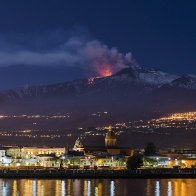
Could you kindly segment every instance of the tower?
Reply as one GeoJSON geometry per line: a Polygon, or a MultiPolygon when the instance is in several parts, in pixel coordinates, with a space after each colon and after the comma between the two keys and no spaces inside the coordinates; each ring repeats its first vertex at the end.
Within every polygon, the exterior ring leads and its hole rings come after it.
{"type": "Polygon", "coordinates": [[[108,147],[113,147],[117,146],[117,139],[115,134],[112,130],[112,128],[113,127],[109,126],[109,129],[107,133],[106,132],[105,141],[105,146],[108,147]]]}

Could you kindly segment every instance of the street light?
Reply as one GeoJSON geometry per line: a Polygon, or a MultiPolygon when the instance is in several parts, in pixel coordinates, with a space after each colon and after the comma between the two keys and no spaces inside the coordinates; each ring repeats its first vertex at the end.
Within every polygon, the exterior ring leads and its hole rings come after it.
{"type": "Polygon", "coordinates": [[[16,165],[18,168],[21,164],[20,163],[16,163],[16,165]]]}

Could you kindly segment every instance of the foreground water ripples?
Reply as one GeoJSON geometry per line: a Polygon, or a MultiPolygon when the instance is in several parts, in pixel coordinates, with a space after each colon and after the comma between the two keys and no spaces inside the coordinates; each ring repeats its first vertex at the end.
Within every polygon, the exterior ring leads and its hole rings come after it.
{"type": "Polygon", "coordinates": [[[0,196],[66,196],[64,195],[71,196],[109,196],[135,196],[133,195],[142,196],[144,195],[149,196],[162,196],[160,195],[169,196],[192,196],[196,195],[196,180],[192,179],[163,179],[159,180],[153,179],[98,179],[67,179],[63,180],[37,179],[0,179],[0,196]]]}

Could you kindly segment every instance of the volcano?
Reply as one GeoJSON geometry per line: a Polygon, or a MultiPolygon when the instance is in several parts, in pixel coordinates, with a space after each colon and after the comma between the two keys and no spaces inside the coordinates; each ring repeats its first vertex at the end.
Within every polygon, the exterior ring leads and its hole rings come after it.
{"type": "Polygon", "coordinates": [[[6,114],[24,114],[35,114],[42,113],[40,114],[71,112],[73,115],[75,125],[88,125],[103,124],[129,120],[148,119],[161,116],[169,113],[178,112],[184,112],[196,110],[196,80],[195,76],[184,75],[180,76],[164,72],[160,70],[139,68],[140,69],[126,68],[110,76],[98,78],[88,78],[62,83],[48,85],[32,86],[27,86],[22,88],[2,91],[0,93],[0,99],[1,113],[6,114]],[[96,112],[106,112],[109,114],[106,118],[92,119],[91,114],[96,112]]]}

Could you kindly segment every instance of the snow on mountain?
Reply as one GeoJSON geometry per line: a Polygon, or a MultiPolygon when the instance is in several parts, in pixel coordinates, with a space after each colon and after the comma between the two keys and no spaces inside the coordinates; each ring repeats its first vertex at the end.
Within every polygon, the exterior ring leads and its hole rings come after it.
{"type": "Polygon", "coordinates": [[[196,77],[194,77],[190,75],[184,75],[180,77],[173,81],[172,81],[171,85],[175,87],[177,87],[189,89],[196,90],[196,77]]]}
{"type": "Polygon", "coordinates": [[[153,69],[149,69],[149,70],[141,68],[141,69],[134,70],[130,68],[126,68],[114,75],[114,76],[118,78],[118,80],[121,75],[121,79],[129,80],[131,79],[139,82],[146,83],[153,85],[160,85],[167,84],[171,83],[171,82],[179,77],[179,76],[172,74],[167,73],[162,71],[153,69]]]}
{"type": "Polygon", "coordinates": [[[113,75],[108,77],[98,78],[90,78],[68,82],[49,85],[31,86],[26,86],[22,88],[11,90],[4,91],[0,93],[4,98],[12,99],[19,98],[52,97],[74,96],[89,93],[98,92],[96,91],[103,92],[117,92],[115,93],[122,92],[130,92],[134,90],[135,94],[137,90],[140,93],[147,90],[150,91],[154,89],[159,88],[164,85],[168,85],[174,87],[196,90],[196,78],[192,76],[188,75],[180,76],[172,74],[167,73],[159,70],[139,68],[139,69],[126,68],[113,75]]]}
{"type": "Polygon", "coordinates": [[[144,82],[156,85],[159,85],[168,84],[179,77],[180,76],[175,75],[160,71],[161,70],[144,70],[139,73],[139,79],[144,82]]]}

